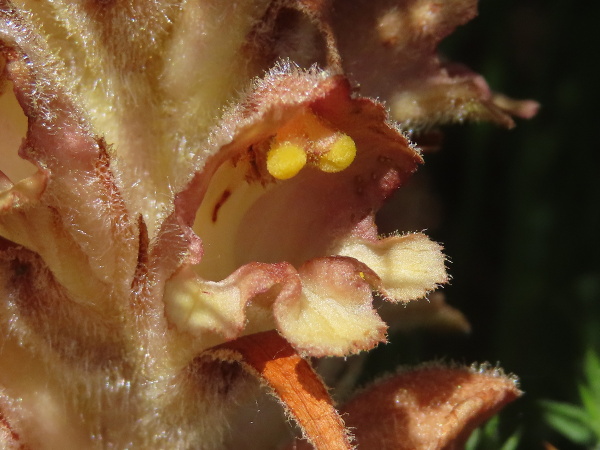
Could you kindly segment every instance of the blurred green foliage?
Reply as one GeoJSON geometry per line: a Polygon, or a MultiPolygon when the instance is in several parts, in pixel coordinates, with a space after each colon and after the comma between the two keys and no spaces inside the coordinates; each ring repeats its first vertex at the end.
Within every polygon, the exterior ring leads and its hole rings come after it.
{"type": "Polygon", "coordinates": [[[589,448],[600,449],[600,361],[595,351],[589,350],[585,355],[583,367],[584,380],[578,383],[580,401],[580,405],[550,400],[544,400],[540,401],[545,420],[551,427],[567,438],[573,443],[589,448]]]}
{"type": "Polygon", "coordinates": [[[519,444],[521,435],[521,430],[518,430],[507,438],[503,436],[500,430],[500,423],[499,416],[496,416],[491,419],[482,427],[474,431],[465,446],[465,450],[516,450],[519,444]]]}

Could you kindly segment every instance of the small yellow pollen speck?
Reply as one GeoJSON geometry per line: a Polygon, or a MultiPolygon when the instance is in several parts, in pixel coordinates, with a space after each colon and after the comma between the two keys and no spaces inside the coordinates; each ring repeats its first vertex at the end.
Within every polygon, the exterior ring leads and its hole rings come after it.
{"type": "Polygon", "coordinates": [[[339,172],[347,168],[354,160],[357,152],[356,145],[352,138],[347,135],[343,134],[336,139],[327,152],[320,156],[318,166],[320,170],[329,173],[339,172]]]}
{"type": "Polygon", "coordinates": [[[366,279],[365,278],[364,272],[360,271],[359,274],[359,275],[362,279],[366,279]]]}
{"type": "Polygon", "coordinates": [[[275,143],[270,149],[267,154],[267,170],[274,178],[282,180],[288,179],[294,177],[305,165],[307,161],[307,156],[305,150],[299,145],[287,142],[275,143]]]}

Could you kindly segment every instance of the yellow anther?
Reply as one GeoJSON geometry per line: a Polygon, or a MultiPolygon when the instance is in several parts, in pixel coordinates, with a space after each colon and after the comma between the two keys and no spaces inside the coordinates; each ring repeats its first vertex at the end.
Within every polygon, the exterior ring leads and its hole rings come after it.
{"type": "Polygon", "coordinates": [[[345,134],[341,134],[331,145],[326,153],[321,154],[318,163],[318,168],[324,172],[331,173],[339,172],[347,168],[355,159],[357,149],[355,143],[351,137],[345,134]]]}
{"type": "Polygon", "coordinates": [[[294,177],[305,165],[307,161],[307,156],[305,150],[299,145],[289,142],[277,143],[276,141],[271,147],[267,154],[267,170],[274,178],[282,180],[288,179],[294,177]]]}

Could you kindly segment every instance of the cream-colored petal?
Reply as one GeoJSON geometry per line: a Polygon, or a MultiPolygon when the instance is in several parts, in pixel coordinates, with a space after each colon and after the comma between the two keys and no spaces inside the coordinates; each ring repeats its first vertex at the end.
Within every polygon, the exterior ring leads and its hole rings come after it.
{"type": "Polygon", "coordinates": [[[371,288],[364,278],[368,269],[348,258],[320,258],[307,261],[299,270],[302,283],[302,292],[299,298],[279,302],[273,307],[279,330],[300,351],[312,356],[336,355],[341,356],[369,349],[384,340],[387,327],[373,308],[371,288]]]}
{"type": "Polygon", "coordinates": [[[354,258],[366,265],[376,273],[381,280],[381,284],[377,288],[385,297],[393,301],[406,301],[421,298],[448,280],[445,267],[445,260],[441,246],[420,233],[402,235],[376,240],[370,240],[353,237],[348,238],[339,243],[335,250],[336,254],[354,258]]]}
{"type": "Polygon", "coordinates": [[[182,269],[167,282],[164,297],[166,316],[178,331],[195,336],[194,351],[198,351],[245,334],[260,332],[275,328],[299,351],[311,356],[344,355],[369,349],[385,339],[386,326],[372,306],[371,284],[376,277],[367,267],[350,258],[328,257],[308,260],[297,272],[287,263],[273,264],[252,263],[242,267],[223,281],[217,282],[206,281],[199,277],[191,267],[182,269]]]}
{"type": "Polygon", "coordinates": [[[195,337],[194,351],[198,351],[235,338],[243,333],[269,330],[274,328],[271,311],[272,304],[280,298],[289,296],[298,297],[299,281],[296,271],[287,263],[271,264],[251,263],[243,266],[224,280],[217,282],[207,281],[198,276],[192,267],[182,267],[166,284],[164,298],[165,312],[170,323],[180,332],[188,333],[195,337]],[[255,298],[268,292],[276,286],[280,286],[276,293],[269,297],[266,306],[250,304],[255,298]],[[253,322],[248,325],[248,331],[244,329],[249,319],[253,322]],[[265,308],[268,312],[262,313],[265,308]]]}
{"type": "Polygon", "coordinates": [[[244,324],[244,310],[246,299],[242,298],[240,288],[233,282],[226,280],[220,283],[212,282],[205,282],[199,279],[191,269],[185,268],[178,273],[166,284],[164,296],[165,310],[168,319],[180,331],[187,332],[193,335],[208,347],[233,338],[239,335],[244,324]]]}

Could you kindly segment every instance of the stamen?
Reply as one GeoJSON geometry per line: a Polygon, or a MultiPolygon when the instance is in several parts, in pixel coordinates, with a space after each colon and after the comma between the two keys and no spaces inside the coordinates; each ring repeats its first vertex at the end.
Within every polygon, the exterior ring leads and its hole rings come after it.
{"type": "Polygon", "coordinates": [[[329,148],[329,151],[321,155],[318,161],[318,168],[324,172],[333,173],[342,171],[345,169],[354,161],[357,151],[355,143],[351,137],[347,135],[339,133],[340,135],[329,148]]]}
{"type": "Polygon", "coordinates": [[[289,142],[278,143],[276,141],[271,147],[267,154],[267,170],[274,178],[282,180],[288,179],[294,177],[306,164],[307,160],[307,156],[304,148],[299,145],[289,142]]]}
{"type": "Polygon", "coordinates": [[[306,109],[300,111],[279,129],[272,145],[267,154],[267,170],[275,179],[284,180],[294,177],[308,163],[327,173],[336,173],[344,170],[354,161],[357,152],[356,145],[351,137],[331,127],[311,111],[306,109]]]}

